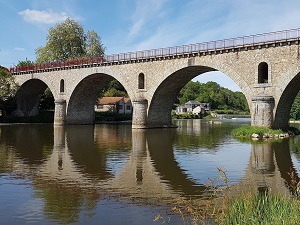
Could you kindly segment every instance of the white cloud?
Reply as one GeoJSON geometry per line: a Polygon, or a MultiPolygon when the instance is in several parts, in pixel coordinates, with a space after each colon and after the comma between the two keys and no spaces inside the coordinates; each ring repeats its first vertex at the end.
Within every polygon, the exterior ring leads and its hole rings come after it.
{"type": "Polygon", "coordinates": [[[25,51],[25,48],[15,47],[14,50],[19,51],[25,51]]]}
{"type": "Polygon", "coordinates": [[[52,24],[58,23],[63,21],[67,19],[68,17],[67,13],[63,12],[59,13],[57,13],[50,11],[42,11],[26,9],[18,13],[18,14],[22,16],[25,21],[33,23],[52,24]]]}

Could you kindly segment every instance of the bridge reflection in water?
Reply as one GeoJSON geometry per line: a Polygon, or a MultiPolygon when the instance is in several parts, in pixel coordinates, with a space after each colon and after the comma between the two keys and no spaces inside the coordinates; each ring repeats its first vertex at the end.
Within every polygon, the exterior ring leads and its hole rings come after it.
{"type": "MultiPolygon", "coordinates": [[[[26,126],[0,127],[1,133],[1,149],[10,148],[15,150],[7,150],[2,152],[1,162],[2,166],[20,177],[30,180],[37,196],[44,202],[44,211],[48,218],[57,220],[66,223],[77,222],[82,210],[94,210],[99,202],[108,197],[125,199],[134,203],[138,200],[139,204],[165,205],[170,203],[178,197],[201,198],[205,190],[205,179],[202,184],[181,167],[174,154],[174,141],[179,145],[178,136],[182,131],[174,129],[131,130],[130,126],[120,126],[113,128],[106,126],[47,126],[43,125],[39,126],[26,126]]],[[[299,181],[296,170],[293,164],[290,151],[291,145],[296,139],[287,139],[280,142],[267,142],[249,145],[251,152],[249,162],[243,177],[233,183],[235,193],[251,189],[291,195],[295,190],[294,184],[289,174],[292,172],[296,175],[295,180],[299,181]]],[[[202,134],[205,138],[211,135],[206,125],[202,134]]]]}

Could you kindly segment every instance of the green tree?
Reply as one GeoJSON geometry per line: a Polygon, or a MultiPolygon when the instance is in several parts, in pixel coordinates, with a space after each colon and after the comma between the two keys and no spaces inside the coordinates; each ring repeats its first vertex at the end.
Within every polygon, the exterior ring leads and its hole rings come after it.
{"type": "Polygon", "coordinates": [[[293,104],[290,111],[290,117],[291,117],[295,119],[299,119],[300,117],[300,91],[296,96],[294,100],[293,104]]]}
{"type": "Polygon", "coordinates": [[[44,47],[40,47],[36,49],[36,53],[37,57],[36,62],[40,63],[52,61],[58,61],[98,55],[103,55],[105,49],[102,44],[99,35],[94,31],[90,31],[86,34],[85,34],[83,26],[77,22],[68,18],[64,22],[57,24],[55,27],[51,27],[48,31],[47,42],[44,47]]]}
{"type": "Polygon", "coordinates": [[[27,59],[27,58],[23,61],[19,61],[17,65],[18,66],[22,67],[23,66],[34,65],[34,62],[27,59]]]}
{"type": "Polygon", "coordinates": [[[125,89],[121,83],[115,79],[105,85],[102,89],[100,93],[99,98],[106,97],[128,97],[128,95],[125,89]]]}
{"type": "Polygon", "coordinates": [[[190,100],[195,100],[204,103],[210,103],[213,109],[231,109],[245,111],[249,111],[248,105],[245,96],[240,92],[234,92],[228,89],[221,86],[215,82],[210,81],[206,83],[201,83],[197,81],[196,82],[190,81],[185,86],[180,92],[178,97],[180,101],[180,104],[184,104],[186,102],[190,100]]]}
{"type": "Polygon", "coordinates": [[[88,31],[86,35],[86,56],[91,57],[93,56],[104,55],[105,48],[103,45],[99,36],[96,32],[92,30],[93,31],[88,31]]]}
{"type": "Polygon", "coordinates": [[[14,97],[17,90],[17,86],[14,80],[14,78],[9,71],[5,68],[0,66],[0,109],[2,113],[3,114],[10,113],[10,112],[15,105],[15,99],[14,97]]]}

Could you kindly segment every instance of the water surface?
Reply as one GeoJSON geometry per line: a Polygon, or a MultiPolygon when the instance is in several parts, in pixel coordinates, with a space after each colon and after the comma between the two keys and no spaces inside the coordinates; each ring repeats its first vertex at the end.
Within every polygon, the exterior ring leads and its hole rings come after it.
{"type": "Polygon", "coordinates": [[[248,142],[242,142],[231,137],[230,132],[233,128],[248,123],[247,121],[222,120],[222,122],[212,123],[206,120],[176,120],[177,129],[164,129],[132,130],[130,125],[106,125],[53,127],[53,125],[0,125],[0,224],[161,224],[152,220],[159,214],[169,217],[173,224],[179,224],[180,218],[171,211],[176,199],[183,198],[202,199],[207,190],[206,185],[209,179],[219,176],[217,168],[222,168],[229,178],[229,183],[240,190],[250,186],[258,191],[267,189],[284,194],[293,194],[292,180],[288,174],[292,172],[298,174],[300,156],[299,137],[284,140],[280,142],[268,142],[252,144],[248,142]]]}

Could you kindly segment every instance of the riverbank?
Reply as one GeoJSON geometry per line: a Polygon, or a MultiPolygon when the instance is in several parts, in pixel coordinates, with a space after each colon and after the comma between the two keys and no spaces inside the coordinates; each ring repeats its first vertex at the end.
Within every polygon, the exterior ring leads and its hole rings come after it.
{"type": "MultiPolygon", "coordinates": [[[[54,119],[54,111],[52,110],[46,110],[44,111],[40,111],[39,115],[35,116],[27,117],[5,116],[0,116],[0,123],[9,123],[7,124],[16,123],[53,123],[54,119]]],[[[118,114],[120,115],[110,112],[95,112],[95,123],[98,124],[131,124],[132,120],[132,115],[122,114],[118,114]]]]}

